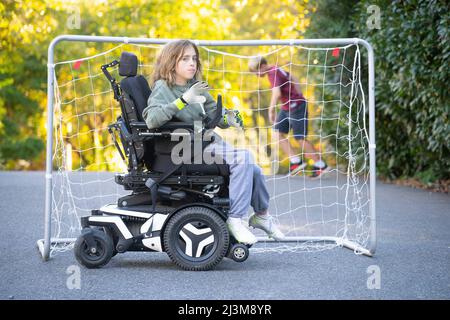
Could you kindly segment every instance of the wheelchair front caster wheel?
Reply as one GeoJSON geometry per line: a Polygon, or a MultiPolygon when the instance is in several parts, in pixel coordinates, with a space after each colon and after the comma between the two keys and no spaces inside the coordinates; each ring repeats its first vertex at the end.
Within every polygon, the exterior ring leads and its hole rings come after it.
{"type": "Polygon", "coordinates": [[[237,262],[243,262],[248,258],[249,254],[249,250],[247,246],[243,244],[238,243],[236,244],[235,244],[231,247],[229,255],[230,258],[237,262]]]}
{"type": "Polygon", "coordinates": [[[113,255],[113,242],[110,236],[109,236],[103,231],[96,229],[87,228],[82,230],[81,234],[76,240],[74,248],[75,257],[80,264],[88,268],[98,268],[103,266],[109,262],[113,255]]]}

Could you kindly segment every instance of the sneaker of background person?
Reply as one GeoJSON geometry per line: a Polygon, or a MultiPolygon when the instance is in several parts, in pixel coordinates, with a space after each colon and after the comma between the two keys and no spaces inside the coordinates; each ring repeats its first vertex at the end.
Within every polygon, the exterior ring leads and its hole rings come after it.
{"type": "Polygon", "coordinates": [[[296,161],[298,162],[293,162],[291,159],[290,166],[290,171],[289,169],[290,175],[295,175],[305,168],[307,164],[301,160],[296,161]]]}
{"type": "Polygon", "coordinates": [[[325,173],[330,172],[331,169],[328,166],[324,161],[320,160],[313,165],[312,171],[311,178],[318,178],[324,174],[325,173]]]}

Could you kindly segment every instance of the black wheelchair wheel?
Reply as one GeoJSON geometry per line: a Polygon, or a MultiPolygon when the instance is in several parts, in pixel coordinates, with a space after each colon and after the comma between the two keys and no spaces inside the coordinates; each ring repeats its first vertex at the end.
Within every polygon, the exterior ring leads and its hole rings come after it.
{"type": "Polygon", "coordinates": [[[237,243],[232,245],[228,254],[228,257],[237,262],[243,262],[248,259],[249,254],[249,250],[247,246],[243,244],[239,243],[237,243]]]}
{"type": "Polygon", "coordinates": [[[196,271],[203,271],[213,269],[223,258],[226,255],[229,244],[229,234],[224,220],[213,210],[205,207],[193,206],[181,210],[171,217],[166,226],[164,231],[163,238],[164,248],[170,258],[176,265],[185,270],[196,271]]]}
{"type": "Polygon", "coordinates": [[[116,254],[117,256],[118,251],[116,250],[116,246],[119,240],[119,238],[109,227],[105,227],[103,228],[102,228],[107,236],[112,240],[113,250],[112,256],[113,258],[116,254]]]}
{"type": "Polygon", "coordinates": [[[111,238],[104,232],[98,229],[92,229],[88,228],[83,230],[80,236],[76,240],[74,248],[75,257],[80,264],[88,268],[98,268],[107,264],[113,256],[113,243],[111,238]]]}

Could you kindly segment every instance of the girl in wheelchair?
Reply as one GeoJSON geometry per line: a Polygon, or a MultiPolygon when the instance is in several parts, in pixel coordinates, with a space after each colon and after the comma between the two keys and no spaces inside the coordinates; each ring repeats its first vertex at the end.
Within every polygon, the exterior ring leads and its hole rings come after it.
{"type": "MultiPolygon", "coordinates": [[[[142,112],[147,125],[151,129],[158,128],[173,118],[192,124],[196,121],[201,121],[215,113],[216,103],[208,91],[208,83],[201,81],[201,63],[199,59],[199,51],[195,44],[187,40],[179,40],[166,44],[158,55],[151,81],[152,92],[148,100],[148,107],[142,112]]],[[[249,219],[249,225],[254,228],[263,229],[272,239],[281,240],[285,237],[274,222],[268,211],[270,197],[267,188],[264,176],[260,167],[254,163],[254,158],[248,150],[235,148],[223,140],[219,135],[215,133],[215,140],[206,147],[205,151],[221,157],[230,168],[230,179],[229,190],[230,206],[229,215],[226,223],[231,234],[241,243],[250,245],[256,243],[257,239],[242,220],[246,215],[250,204],[255,212],[249,219]]],[[[223,129],[233,126],[238,127],[243,127],[243,122],[238,110],[226,110],[218,126],[223,129]]]]}

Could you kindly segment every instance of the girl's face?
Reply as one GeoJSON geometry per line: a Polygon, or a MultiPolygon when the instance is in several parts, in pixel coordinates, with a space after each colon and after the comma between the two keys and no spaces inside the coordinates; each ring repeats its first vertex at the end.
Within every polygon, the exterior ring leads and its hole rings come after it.
{"type": "Polygon", "coordinates": [[[197,71],[197,56],[195,51],[193,47],[189,45],[184,51],[179,61],[177,62],[175,70],[176,74],[176,83],[182,85],[186,84],[186,82],[194,77],[197,71]]]}

